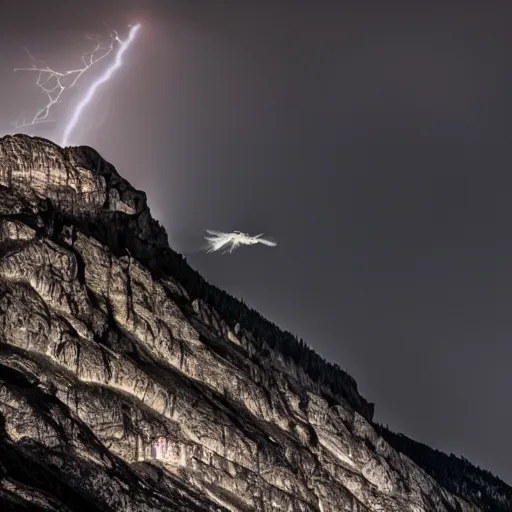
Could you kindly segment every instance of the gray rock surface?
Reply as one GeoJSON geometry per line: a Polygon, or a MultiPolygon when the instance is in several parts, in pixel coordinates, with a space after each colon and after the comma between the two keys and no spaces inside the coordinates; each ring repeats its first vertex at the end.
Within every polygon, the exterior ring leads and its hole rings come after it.
{"type": "Polygon", "coordinates": [[[255,334],[238,324],[232,327],[203,300],[190,297],[173,273],[165,231],[151,216],[143,193],[135,190],[90,147],[61,148],[46,140],[19,135],[0,138],[0,503],[5,503],[3,510],[74,510],[155,511],[160,510],[362,512],[482,511],[445,490],[406,456],[394,450],[374,429],[366,402],[352,388],[334,404],[313,389],[298,385],[301,368],[292,371],[277,354],[264,364],[253,355],[259,350],[255,334]]]}

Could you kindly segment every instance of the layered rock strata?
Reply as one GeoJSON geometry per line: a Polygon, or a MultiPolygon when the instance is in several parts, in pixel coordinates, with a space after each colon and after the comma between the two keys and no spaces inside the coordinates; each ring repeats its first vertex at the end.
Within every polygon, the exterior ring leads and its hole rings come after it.
{"type": "Polygon", "coordinates": [[[215,310],[198,298],[191,297],[173,273],[173,255],[162,227],[151,217],[144,193],[135,190],[90,147],[62,148],[46,140],[18,135],[0,138],[0,499],[8,510],[87,510],[152,511],[163,510],[329,512],[386,512],[475,511],[480,510],[447,492],[403,454],[396,452],[373,428],[367,403],[352,386],[335,402],[302,385],[277,354],[261,363],[256,335],[240,324],[231,327],[215,310]]]}

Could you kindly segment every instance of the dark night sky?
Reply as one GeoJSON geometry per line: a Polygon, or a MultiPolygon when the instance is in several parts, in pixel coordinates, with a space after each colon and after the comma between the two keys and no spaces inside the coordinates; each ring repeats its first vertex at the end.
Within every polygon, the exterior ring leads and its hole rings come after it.
{"type": "MultiPolygon", "coordinates": [[[[36,108],[44,99],[35,88],[33,75],[12,73],[13,67],[30,65],[22,46],[55,67],[76,61],[87,44],[85,33],[107,34],[103,21],[126,35],[128,24],[140,20],[144,24],[123,68],[90,106],[72,142],[94,146],[134,185],[147,191],[153,212],[167,228],[171,244],[211,282],[244,300],[283,328],[301,336],[321,354],[345,367],[356,379],[363,394],[376,404],[376,419],[434,447],[461,455],[512,483],[511,450],[512,412],[510,405],[512,341],[512,181],[510,152],[512,71],[511,7],[486,0],[473,8],[469,2],[355,2],[314,1],[306,2],[245,2],[100,1],[80,2],[16,1],[2,7],[0,20],[1,128],[5,133],[24,108],[36,108]],[[263,232],[279,240],[278,248],[243,248],[229,256],[198,253],[204,228],[263,232]]],[[[56,123],[26,131],[59,141],[63,126],[79,96],[69,95],[55,112],[56,123]]]]}

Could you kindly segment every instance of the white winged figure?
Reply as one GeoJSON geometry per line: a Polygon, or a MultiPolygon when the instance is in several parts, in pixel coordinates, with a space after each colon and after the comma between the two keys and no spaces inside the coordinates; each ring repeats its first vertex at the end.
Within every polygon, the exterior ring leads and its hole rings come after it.
{"type": "Polygon", "coordinates": [[[259,243],[270,247],[274,247],[278,244],[273,241],[262,238],[263,233],[253,236],[237,231],[230,233],[225,233],[207,229],[206,232],[211,236],[206,236],[205,238],[208,244],[208,253],[219,251],[224,248],[224,253],[231,253],[236,249],[242,245],[253,245],[259,243]]]}

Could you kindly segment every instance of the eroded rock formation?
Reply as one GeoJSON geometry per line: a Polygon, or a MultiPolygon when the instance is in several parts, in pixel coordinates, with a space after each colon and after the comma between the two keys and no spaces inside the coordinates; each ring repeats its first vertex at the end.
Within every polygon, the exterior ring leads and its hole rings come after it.
{"type": "Polygon", "coordinates": [[[231,324],[201,298],[191,297],[176,273],[177,256],[168,246],[164,230],[151,216],[143,193],[135,190],[90,147],[63,149],[48,141],[19,135],[0,138],[0,503],[5,503],[3,510],[101,510],[130,511],[191,510],[351,512],[382,511],[388,512],[475,511],[482,509],[451,494],[404,455],[394,450],[375,430],[371,422],[372,408],[358,393],[348,376],[343,396],[326,397],[299,368],[294,369],[276,352],[260,358],[262,343],[243,323],[231,324]]]}

